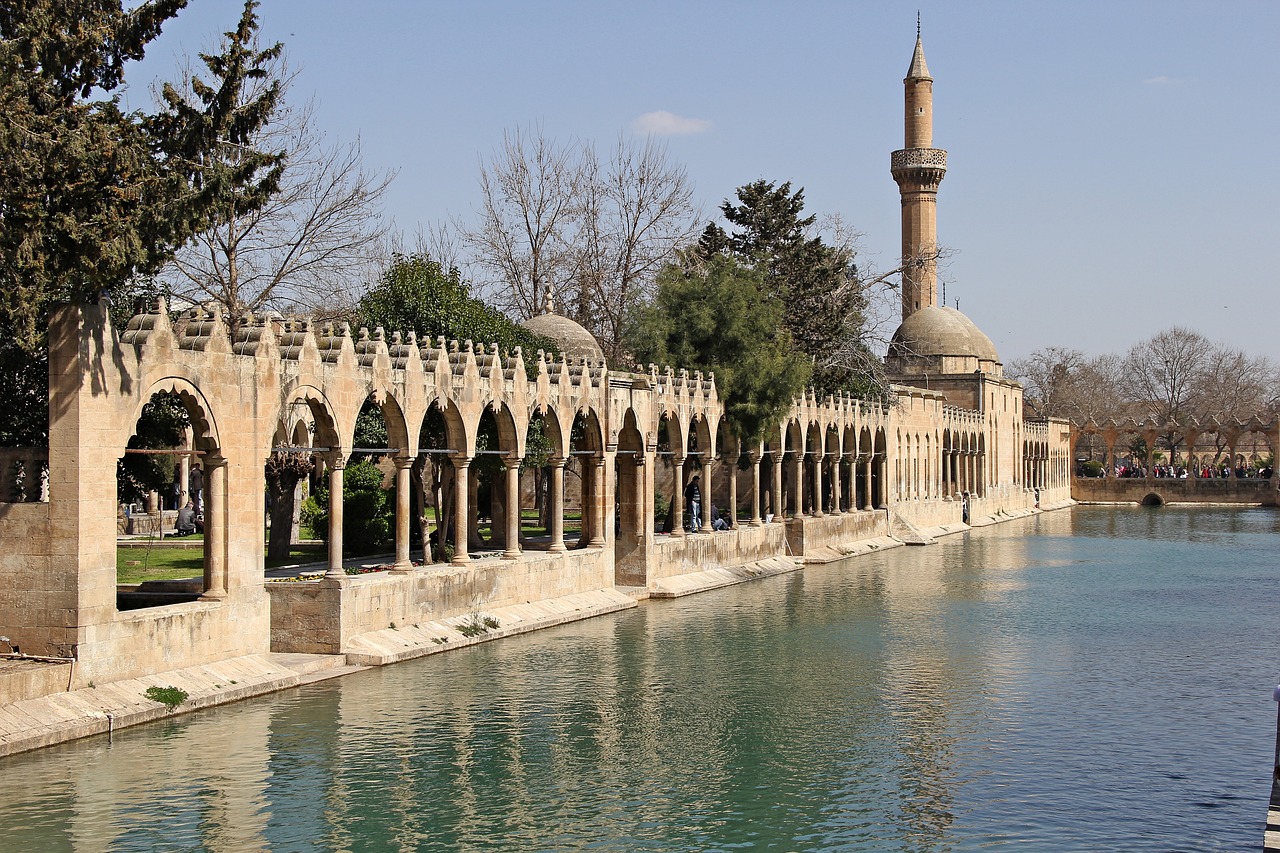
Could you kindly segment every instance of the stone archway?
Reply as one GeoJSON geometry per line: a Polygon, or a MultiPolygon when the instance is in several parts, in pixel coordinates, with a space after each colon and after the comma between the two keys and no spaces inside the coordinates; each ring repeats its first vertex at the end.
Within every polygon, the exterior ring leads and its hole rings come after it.
{"type": "Polygon", "coordinates": [[[634,410],[628,408],[619,434],[615,462],[615,514],[614,563],[615,585],[647,587],[648,579],[647,552],[653,529],[652,508],[652,465],[646,465],[646,449],[634,410]]]}

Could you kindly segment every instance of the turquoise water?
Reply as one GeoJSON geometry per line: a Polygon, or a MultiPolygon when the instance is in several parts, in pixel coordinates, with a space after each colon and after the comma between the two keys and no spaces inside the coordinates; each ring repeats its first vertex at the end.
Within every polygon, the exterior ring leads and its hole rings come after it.
{"type": "Polygon", "coordinates": [[[1201,851],[1259,849],[1269,790],[1277,710],[1269,695],[1280,671],[1280,515],[1266,510],[1080,508],[749,584],[352,676],[86,741],[0,761],[0,850],[244,850],[963,851],[1008,847],[1037,851],[1201,851]]]}

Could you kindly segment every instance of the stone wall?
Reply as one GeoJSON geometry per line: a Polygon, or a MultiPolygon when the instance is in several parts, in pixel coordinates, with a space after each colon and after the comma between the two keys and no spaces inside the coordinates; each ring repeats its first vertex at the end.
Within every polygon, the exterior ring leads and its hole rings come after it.
{"type": "Polygon", "coordinates": [[[50,505],[46,503],[0,503],[0,632],[27,653],[60,656],[68,654],[67,629],[74,624],[75,594],[68,586],[64,574],[53,570],[50,513],[50,505]]]}
{"type": "Polygon", "coordinates": [[[84,686],[89,680],[105,681],[129,678],[269,651],[270,623],[267,593],[259,587],[242,589],[227,598],[217,601],[198,601],[117,613],[113,619],[85,627],[83,640],[79,646],[75,685],[84,686]]]}
{"type": "Polygon", "coordinates": [[[271,650],[278,652],[339,653],[352,637],[366,632],[406,625],[613,587],[612,562],[601,548],[588,548],[560,554],[525,552],[519,560],[478,560],[465,567],[435,564],[405,572],[381,572],[349,577],[336,584],[325,580],[266,584],[271,600],[271,650]]]}
{"type": "Polygon", "coordinates": [[[706,533],[659,537],[654,542],[651,553],[650,581],[717,568],[734,567],[786,554],[786,532],[783,524],[775,523],[757,526],[741,525],[729,530],[706,533]]]}
{"type": "Polygon", "coordinates": [[[829,514],[819,518],[813,516],[790,519],[786,522],[788,553],[794,556],[803,556],[814,549],[847,545],[855,542],[890,535],[885,510],[864,510],[833,515],[829,514]]]}
{"type": "Polygon", "coordinates": [[[1146,503],[1217,503],[1274,506],[1279,505],[1277,483],[1271,480],[1226,478],[1201,479],[1150,478],[1074,478],[1071,485],[1071,495],[1076,501],[1091,502],[1146,503]]]}

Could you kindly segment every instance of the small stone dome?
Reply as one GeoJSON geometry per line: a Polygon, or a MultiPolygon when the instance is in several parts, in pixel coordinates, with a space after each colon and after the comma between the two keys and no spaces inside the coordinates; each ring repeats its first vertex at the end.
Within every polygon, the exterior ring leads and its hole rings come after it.
{"type": "Polygon", "coordinates": [[[894,333],[889,346],[889,357],[908,359],[939,357],[962,358],[973,358],[980,362],[999,364],[999,358],[993,343],[969,318],[956,309],[948,307],[930,306],[918,310],[905,319],[894,333]]]}
{"type": "Polygon", "coordinates": [[[520,326],[535,334],[548,338],[555,342],[562,353],[573,358],[583,358],[593,361],[599,361],[604,359],[603,351],[594,336],[583,326],[568,318],[560,315],[547,313],[538,315],[522,322],[520,326]]]}

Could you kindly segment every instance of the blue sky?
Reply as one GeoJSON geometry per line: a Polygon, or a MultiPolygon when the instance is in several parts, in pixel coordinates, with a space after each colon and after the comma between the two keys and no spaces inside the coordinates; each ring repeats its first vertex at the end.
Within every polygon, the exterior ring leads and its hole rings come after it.
{"type": "MultiPolygon", "coordinates": [[[[863,249],[877,266],[891,267],[899,250],[899,197],[888,170],[889,152],[902,146],[902,82],[911,57],[919,7],[928,64],[935,81],[935,145],[949,151],[949,171],[939,194],[939,240],[956,252],[943,272],[947,296],[991,336],[1006,362],[1046,345],[1072,346],[1093,354],[1116,351],[1175,323],[1275,358],[1280,295],[1272,249],[1280,238],[1277,170],[1280,2],[777,2],[457,2],[265,0],[260,10],[265,38],[283,41],[299,74],[295,95],[316,97],[319,124],[334,140],[361,138],[368,166],[399,170],[386,209],[403,232],[455,215],[469,218],[478,201],[478,161],[500,145],[503,129],[539,122],[552,138],[593,140],[604,150],[648,113],[667,112],[690,123],[665,137],[671,158],[685,165],[707,213],[744,183],[762,178],[804,186],[810,212],[840,213],[863,234],[863,249]]],[[[237,0],[192,0],[129,78],[137,99],[156,76],[169,76],[182,54],[208,47],[239,18],[237,0]]]]}

